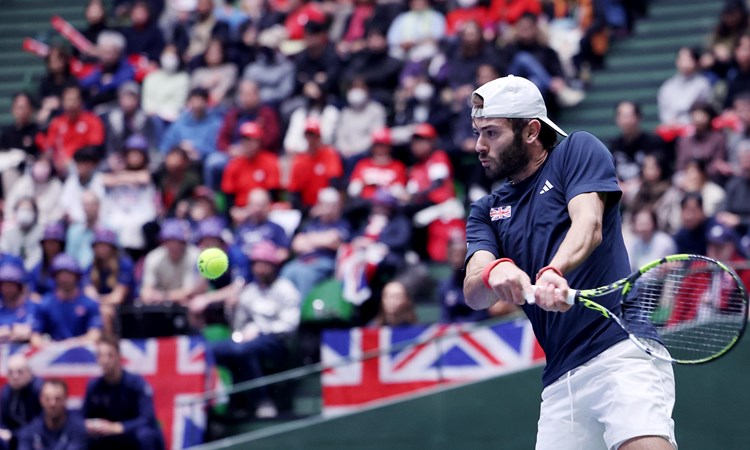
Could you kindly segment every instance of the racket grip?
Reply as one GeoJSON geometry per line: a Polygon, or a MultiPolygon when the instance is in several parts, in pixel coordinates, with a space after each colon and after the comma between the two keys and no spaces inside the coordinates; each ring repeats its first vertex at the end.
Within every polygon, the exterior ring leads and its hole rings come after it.
{"type": "MultiPolygon", "coordinates": [[[[576,295],[578,291],[573,289],[569,289],[566,301],[567,304],[571,305],[575,304],[576,295]]],[[[525,297],[526,302],[530,304],[535,304],[535,298],[533,294],[527,293],[525,297]]],[[[538,288],[538,286],[532,284],[532,288],[535,292],[538,288]]]]}

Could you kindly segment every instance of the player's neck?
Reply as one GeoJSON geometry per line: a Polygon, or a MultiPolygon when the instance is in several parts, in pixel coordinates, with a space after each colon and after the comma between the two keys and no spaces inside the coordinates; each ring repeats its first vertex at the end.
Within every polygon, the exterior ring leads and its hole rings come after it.
{"type": "Polygon", "coordinates": [[[548,151],[540,147],[538,149],[530,150],[530,160],[526,167],[515,175],[509,178],[511,184],[518,184],[535,173],[544,163],[548,155],[548,151]]]}

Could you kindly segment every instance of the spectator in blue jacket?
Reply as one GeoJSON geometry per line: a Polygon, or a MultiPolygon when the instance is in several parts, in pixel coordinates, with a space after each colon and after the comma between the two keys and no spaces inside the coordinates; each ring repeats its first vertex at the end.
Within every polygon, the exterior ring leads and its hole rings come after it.
{"type": "Polygon", "coordinates": [[[102,325],[98,305],[92,300],[84,295],[80,286],[82,271],[76,260],[71,256],[64,254],[60,254],[53,260],[51,268],[54,277],[55,285],[54,291],[44,297],[39,307],[34,323],[31,343],[35,346],[42,346],[50,340],[57,341],[66,341],[76,344],[94,342],[100,337],[102,325]]]}
{"type": "Polygon", "coordinates": [[[0,265],[0,342],[26,342],[30,339],[34,316],[37,305],[27,299],[26,283],[27,277],[22,265],[8,262],[0,265]]]}
{"type": "Polygon", "coordinates": [[[90,439],[88,450],[160,450],[165,448],[163,437],[157,424],[154,410],[153,391],[144,378],[123,369],[118,341],[110,339],[100,339],[96,345],[96,354],[97,362],[102,371],[102,376],[90,380],[87,387],[82,411],[85,419],[85,426],[90,439]]]}
{"type": "Polygon", "coordinates": [[[67,410],[66,405],[68,397],[68,387],[64,381],[52,379],[43,381],[40,397],[43,414],[37,417],[26,427],[20,432],[18,450],[36,450],[40,449],[63,450],[86,450],[88,446],[85,426],[81,418],[77,415],[67,410]]]}
{"type": "Polygon", "coordinates": [[[126,44],[125,38],[120,33],[108,30],[100,33],[97,40],[97,49],[100,64],[94,71],[80,82],[81,87],[87,95],[87,102],[91,108],[100,105],[112,103],[116,100],[119,87],[126,82],[134,79],[135,74],[133,69],[124,56],[126,44]]]}
{"type": "MultiPolygon", "coordinates": [[[[187,109],[166,131],[161,142],[160,149],[164,155],[173,147],[178,146],[184,149],[193,161],[203,161],[207,156],[217,152],[217,141],[219,132],[222,125],[222,119],[220,115],[216,114],[208,108],[208,91],[203,88],[195,88],[189,92],[187,103],[187,109]]],[[[210,176],[210,172],[204,171],[204,179],[209,186],[209,181],[205,176],[210,176]]]]}

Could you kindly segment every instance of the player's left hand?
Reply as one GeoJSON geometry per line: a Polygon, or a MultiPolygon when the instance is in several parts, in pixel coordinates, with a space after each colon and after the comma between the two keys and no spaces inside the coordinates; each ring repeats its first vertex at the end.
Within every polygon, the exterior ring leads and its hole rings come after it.
{"type": "Polygon", "coordinates": [[[537,306],[547,311],[565,312],[573,306],[567,303],[566,304],[569,288],[567,281],[553,270],[545,270],[536,281],[537,288],[534,295],[537,306]]]}

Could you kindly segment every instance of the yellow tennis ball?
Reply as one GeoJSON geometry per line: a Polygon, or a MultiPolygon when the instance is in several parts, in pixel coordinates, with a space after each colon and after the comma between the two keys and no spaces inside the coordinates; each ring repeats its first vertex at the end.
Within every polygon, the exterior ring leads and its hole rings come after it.
{"type": "Polygon", "coordinates": [[[202,251],[199,256],[197,264],[198,269],[201,275],[209,279],[215,279],[221,276],[228,268],[229,264],[228,257],[224,251],[218,248],[209,248],[202,251]]]}

